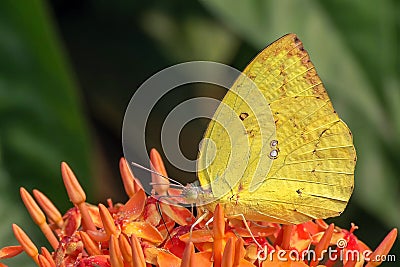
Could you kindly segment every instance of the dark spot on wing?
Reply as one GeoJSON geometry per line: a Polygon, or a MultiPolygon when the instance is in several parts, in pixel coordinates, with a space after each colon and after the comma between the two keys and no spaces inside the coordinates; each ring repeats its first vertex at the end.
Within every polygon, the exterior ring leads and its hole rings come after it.
{"type": "Polygon", "coordinates": [[[326,133],[328,129],[324,129],[320,134],[319,137],[321,138],[322,137],[324,133],[326,133]]]}
{"type": "Polygon", "coordinates": [[[255,80],[256,76],[255,74],[249,74],[248,76],[251,80],[255,80]]]}
{"type": "Polygon", "coordinates": [[[248,117],[250,115],[248,113],[244,112],[242,112],[239,116],[239,117],[242,121],[248,117]]]}
{"type": "Polygon", "coordinates": [[[246,130],[246,134],[250,137],[254,137],[255,135],[253,129],[249,129],[251,130],[246,130]]]}

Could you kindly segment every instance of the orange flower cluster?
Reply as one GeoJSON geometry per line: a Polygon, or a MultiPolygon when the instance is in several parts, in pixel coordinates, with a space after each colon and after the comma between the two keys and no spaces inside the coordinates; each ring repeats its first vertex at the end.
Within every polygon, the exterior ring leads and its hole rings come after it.
{"type": "MultiPolygon", "coordinates": [[[[236,266],[244,267],[251,266],[273,267],[338,266],[379,266],[391,248],[397,236],[397,229],[393,229],[373,252],[353,234],[357,227],[353,225],[349,231],[327,224],[320,219],[297,225],[282,225],[265,222],[246,222],[250,232],[241,220],[225,218],[223,208],[217,204],[215,212],[199,223],[191,212],[185,208],[160,202],[151,196],[147,196],[127,166],[126,161],[122,158],[120,162],[121,175],[129,200],[124,204],[115,204],[109,199],[106,207],[102,204],[94,206],[87,203],[85,194],[72,171],[65,162],[61,164],[62,177],[70,199],[74,206],[63,216],[46,196],[38,190],[33,190],[33,197],[23,188],[19,189],[22,199],[33,220],[40,228],[54,250],[50,252],[43,246],[40,251],[20,227],[14,224],[12,228],[15,236],[20,245],[4,247],[0,251],[0,260],[13,257],[24,251],[41,267],[72,266],[126,267],[131,266],[145,267],[152,266],[201,266],[229,267],[236,266]],[[191,227],[194,222],[198,222],[195,227],[191,227]]],[[[159,153],[153,150],[151,154],[151,162],[157,172],[167,175],[159,153]]],[[[198,218],[202,210],[198,209],[198,218]]],[[[0,267],[6,265],[0,262],[0,267]]]]}

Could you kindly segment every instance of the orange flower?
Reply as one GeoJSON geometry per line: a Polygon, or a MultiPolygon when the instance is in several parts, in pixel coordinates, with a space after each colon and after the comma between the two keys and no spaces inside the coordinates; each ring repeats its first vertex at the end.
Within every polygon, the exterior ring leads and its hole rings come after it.
{"type": "MultiPolygon", "coordinates": [[[[139,182],[131,173],[124,158],[119,161],[124,188],[130,199],[124,204],[113,204],[110,199],[107,206],[100,204],[96,206],[86,203],[86,196],[77,179],[66,163],[62,163],[61,169],[64,182],[69,197],[74,206],[62,216],[55,206],[44,194],[37,190],[33,191],[33,197],[22,187],[20,191],[22,199],[35,224],[38,225],[53,248],[51,253],[44,247],[39,250],[20,227],[13,225],[13,231],[20,245],[5,247],[0,250],[0,259],[11,258],[24,251],[41,267],[67,266],[99,266],[103,267],[126,266],[200,266],[229,267],[238,266],[242,267],[253,266],[274,267],[335,266],[339,262],[344,266],[379,266],[384,256],[388,254],[397,236],[397,228],[391,231],[374,252],[370,251],[368,247],[355,236],[356,225],[352,225],[349,231],[327,224],[321,220],[312,221],[297,225],[282,225],[265,222],[246,222],[252,233],[241,220],[226,218],[222,207],[217,205],[213,214],[209,214],[204,221],[200,221],[186,208],[159,202],[156,198],[145,194],[139,182]]],[[[151,155],[152,168],[166,176],[166,172],[158,151],[152,150],[151,155]]],[[[180,195],[175,189],[160,187],[158,191],[174,195],[180,195]]],[[[198,209],[197,214],[199,219],[202,211],[198,209]]]]}

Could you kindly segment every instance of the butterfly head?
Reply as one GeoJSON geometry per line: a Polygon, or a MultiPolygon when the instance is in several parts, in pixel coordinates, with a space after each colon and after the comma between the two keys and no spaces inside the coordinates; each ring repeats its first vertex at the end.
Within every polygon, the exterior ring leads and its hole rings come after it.
{"type": "Polygon", "coordinates": [[[203,205],[206,201],[209,202],[210,198],[212,195],[211,191],[208,189],[200,186],[198,181],[188,184],[182,189],[180,198],[184,199],[184,202],[186,202],[181,204],[195,204],[199,206],[203,205]]]}

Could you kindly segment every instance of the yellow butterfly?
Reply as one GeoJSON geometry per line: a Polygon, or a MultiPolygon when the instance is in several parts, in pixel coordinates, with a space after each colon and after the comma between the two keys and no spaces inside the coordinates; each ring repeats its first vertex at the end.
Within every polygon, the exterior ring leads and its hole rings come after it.
{"type": "Polygon", "coordinates": [[[207,129],[199,152],[198,177],[202,186],[208,189],[198,195],[199,202],[204,202],[207,209],[213,212],[217,202],[222,205],[227,216],[243,215],[247,220],[297,224],[313,219],[337,216],[345,209],[353,190],[356,155],[350,130],[336,113],[320,79],[301,42],[295,34],[288,34],[271,44],[255,57],[243,72],[256,86],[247,83],[243,77],[237,79],[222,101],[207,129]]]}

